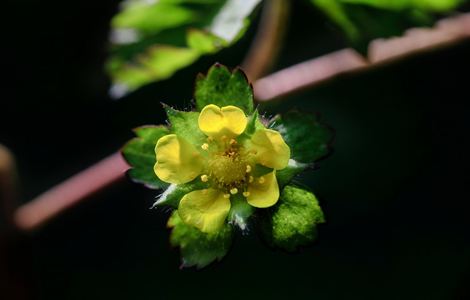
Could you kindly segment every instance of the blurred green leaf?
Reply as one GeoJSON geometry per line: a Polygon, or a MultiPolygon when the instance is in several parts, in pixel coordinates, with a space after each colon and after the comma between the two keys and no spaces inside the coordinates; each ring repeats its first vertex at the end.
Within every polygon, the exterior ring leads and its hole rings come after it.
{"type": "Polygon", "coordinates": [[[169,129],[164,126],[145,126],[134,129],[135,134],[136,133],[137,137],[129,141],[121,150],[126,161],[130,164],[131,168],[128,172],[128,174],[133,181],[141,183],[150,188],[155,189],[166,188],[168,184],[160,180],[155,174],[153,168],[156,162],[155,147],[159,138],[169,133],[169,129]]]}
{"type": "Polygon", "coordinates": [[[231,105],[237,106],[244,110],[246,114],[253,114],[253,91],[245,74],[238,68],[232,72],[226,67],[219,64],[214,64],[209,70],[206,76],[199,74],[196,80],[196,87],[195,92],[196,106],[199,111],[207,105],[214,104],[220,107],[231,105]]]}
{"type": "Polygon", "coordinates": [[[465,2],[465,0],[310,0],[311,3],[321,10],[335,23],[342,29],[354,48],[362,53],[366,53],[370,41],[377,38],[382,38],[401,35],[408,28],[419,26],[428,26],[432,25],[436,18],[436,13],[446,13],[456,9],[459,4],[465,2]]]}
{"type": "Polygon", "coordinates": [[[324,222],[324,216],[322,211],[314,194],[301,188],[288,185],[283,190],[278,203],[265,217],[263,227],[263,231],[269,243],[273,245],[289,251],[294,251],[300,246],[306,245],[314,240],[317,235],[317,224],[324,222]]]}
{"type": "Polygon", "coordinates": [[[112,45],[111,54],[106,64],[106,69],[112,78],[113,84],[110,92],[113,97],[120,97],[148,83],[169,78],[178,70],[191,64],[202,55],[215,53],[223,48],[231,45],[241,37],[249,24],[249,17],[261,0],[127,0],[122,3],[120,12],[114,16],[111,22],[112,28],[110,40],[112,45]]]}
{"type": "Polygon", "coordinates": [[[177,211],[175,211],[170,218],[167,225],[172,228],[170,239],[172,246],[180,248],[182,260],[182,267],[188,267],[195,266],[201,269],[216,260],[221,260],[227,253],[231,245],[233,229],[228,223],[219,231],[217,233],[209,234],[204,233],[195,228],[184,223],[180,218],[177,211]]]}

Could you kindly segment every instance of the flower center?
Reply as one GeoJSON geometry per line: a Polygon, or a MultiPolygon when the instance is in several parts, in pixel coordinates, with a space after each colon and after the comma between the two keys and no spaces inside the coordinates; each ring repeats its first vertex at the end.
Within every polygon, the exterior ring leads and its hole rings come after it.
{"type": "Polygon", "coordinates": [[[244,181],[246,173],[246,163],[240,156],[238,152],[229,152],[231,153],[215,154],[209,164],[209,168],[211,172],[214,179],[220,184],[227,187],[235,187],[240,185],[244,181]]]}

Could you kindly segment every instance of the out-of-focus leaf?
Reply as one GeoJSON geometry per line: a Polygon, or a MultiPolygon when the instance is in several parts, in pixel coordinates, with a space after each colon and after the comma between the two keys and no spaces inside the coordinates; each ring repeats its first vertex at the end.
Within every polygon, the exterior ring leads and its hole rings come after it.
{"type": "Polygon", "coordinates": [[[122,4],[120,12],[112,18],[111,45],[111,54],[106,64],[106,69],[112,78],[113,84],[110,92],[113,97],[120,97],[148,83],[169,78],[178,70],[191,64],[202,55],[215,53],[223,48],[231,45],[243,35],[249,23],[249,17],[261,0],[126,0],[122,4]]]}
{"type": "Polygon", "coordinates": [[[324,222],[324,216],[322,211],[314,194],[301,188],[288,185],[284,189],[276,206],[269,211],[264,217],[263,231],[268,242],[275,246],[291,251],[295,250],[300,246],[306,245],[315,239],[317,235],[317,224],[324,222]]]}
{"type": "Polygon", "coordinates": [[[122,149],[122,153],[127,162],[130,164],[131,168],[128,172],[131,179],[136,182],[141,183],[150,188],[157,189],[165,188],[169,185],[159,179],[154,172],[154,166],[156,162],[155,147],[159,138],[165,135],[169,134],[169,130],[164,126],[144,126],[135,129],[134,132],[136,133],[137,137],[129,141],[122,149]]]}
{"type": "Polygon", "coordinates": [[[182,267],[188,267],[195,266],[199,268],[203,268],[215,260],[221,260],[227,253],[231,245],[233,229],[228,223],[218,232],[210,234],[204,233],[193,227],[184,223],[179,216],[177,211],[175,211],[170,218],[167,225],[172,228],[170,239],[172,245],[180,248],[182,260],[182,267]]]}
{"type": "Polygon", "coordinates": [[[310,0],[315,6],[321,10],[335,23],[342,29],[354,47],[359,51],[365,54],[370,41],[376,38],[381,38],[400,35],[408,28],[419,26],[430,26],[436,20],[436,13],[442,13],[451,12],[466,0],[310,0]]]}
{"type": "Polygon", "coordinates": [[[220,64],[214,64],[209,70],[206,76],[199,74],[196,80],[195,96],[197,109],[201,110],[207,105],[214,104],[220,107],[231,105],[237,106],[244,110],[246,114],[253,114],[253,90],[242,70],[236,69],[232,72],[226,67],[220,64]]]}

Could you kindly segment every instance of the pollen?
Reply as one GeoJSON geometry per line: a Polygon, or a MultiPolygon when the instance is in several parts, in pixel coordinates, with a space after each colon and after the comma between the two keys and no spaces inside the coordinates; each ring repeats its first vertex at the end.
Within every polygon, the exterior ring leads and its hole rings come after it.
{"type": "Polygon", "coordinates": [[[201,176],[201,181],[206,182],[209,180],[209,176],[204,174],[204,175],[201,176]]]}
{"type": "Polygon", "coordinates": [[[238,143],[237,142],[235,139],[231,139],[229,143],[231,144],[229,145],[233,145],[238,143]]]}
{"type": "Polygon", "coordinates": [[[250,192],[246,191],[244,193],[243,191],[243,196],[246,197],[250,196],[250,192]]]}
{"type": "Polygon", "coordinates": [[[265,182],[265,179],[262,175],[258,180],[259,183],[262,184],[265,182]]]}
{"type": "Polygon", "coordinates": [[[229,199],[230,198],[230,194],[225,194],[223,196],[225,199],[229,199]]]}
{"type": "Polygon", "coordinates": [[[250,173],[252,169],[253,168],[249,165],[247,165],[246,168],[246,173],[250,173]]]}
{"type": "Polygon", "coordinates": [[[234,195],[238,193],[238,189],[236,188],[232,188],[230,191],[231,194],[234,195]]]}
{"type": "Polygon", "coordinates": [[[204,150],[208,150],[209,146],[208,143],[205,143],[201,145],[201,148],[204,150]]]}
{"type": "Polygon", "coordinates": [[[249,183],[252,183],[254,181],[254,177],[253,176],[249,176],[249,183]]]}

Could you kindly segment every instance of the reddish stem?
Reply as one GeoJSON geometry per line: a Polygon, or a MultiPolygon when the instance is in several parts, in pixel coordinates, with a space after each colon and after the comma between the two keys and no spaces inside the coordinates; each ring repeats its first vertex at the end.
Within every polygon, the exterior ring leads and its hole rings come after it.
{"type": "Polygon", "coordinates": [[[33,229],[80,201],[116,182],[122,178],[125,172],[129,167],[122,157],[120,153],[115,153],[83,171],[75,175],[64,182],[59,184],[21,207],[17,210],[14,216],[15,223],[20,229],[27,230],[33,229]]]}
{"type": "MultiPolygon", "coordinates": [[[[373,68],[379,65],[421,52],[430,50],[470,38],[470,14],[463,14],[439,22],[433,29],[411,29],[402,37],[385,40],[377,40],[371,43],[367,62],[351,49],[346,49],[295,65],[258,80],[254,84],[255,97],[259,101],[268,101],[320,83],[346,72],[361,71],[373,68]]],[[[128,166],[118,152],[60,184],[24,205],[16,211],[14,221],[19,228],[26,230],[34,229],[46,221],[89,196],[123,178],[128,166]]]]}

